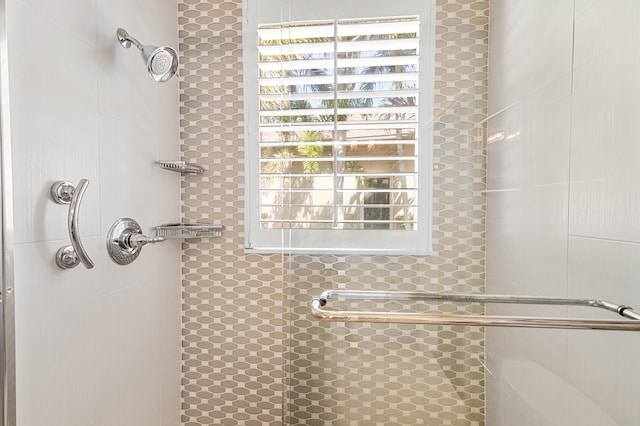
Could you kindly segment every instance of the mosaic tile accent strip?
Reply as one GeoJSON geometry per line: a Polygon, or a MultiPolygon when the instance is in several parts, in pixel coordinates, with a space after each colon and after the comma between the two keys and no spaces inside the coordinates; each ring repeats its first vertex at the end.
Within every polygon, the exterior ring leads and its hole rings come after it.
{"type": "MultiPolygon", "coordinates": [[[[183,398],[182,419],[183,425],[419,425],[484,425],[484,334],[478,329],[459,327],[430,327],[406,325],[320,323],[308,317],[308,300],[325,288],[484,292],[485,140],[488,1],[437,0],[434,183],[434,256],[313,256],[245,255],[243,251],[243,169],[241,0],[179,1],[179,29],[181,60],[181,158],[207,168],[203,175],[182,178],[183,220],[222,223],[228,228],[222,238],[207,241],[187,240],[183,245],[183,398]]],[[[445,305],[438,308],[447,312],[482,312],[480,307],[445,305]]]]}
{"type": "Polygon", "coordinates": [[[281,256],[245,256],[243,250],[243,131],[241,23],[242,11],[241,1],[214,1],[186,0],[179,3],[179,35],[181,58],[181,94],[180,98],[181,124],[181,159],[201,165],[206,170],[202,175],[185,177],[182,181],[182,215],[185,222],[199,221],[224,224],[226,228],[223,238],[184,241],[182,249],[183,338],[182,345],[182,423],[189,426],[202,425],[245,425],[249,426],[282,425],[284,382],[284,288],[281,256]]]}

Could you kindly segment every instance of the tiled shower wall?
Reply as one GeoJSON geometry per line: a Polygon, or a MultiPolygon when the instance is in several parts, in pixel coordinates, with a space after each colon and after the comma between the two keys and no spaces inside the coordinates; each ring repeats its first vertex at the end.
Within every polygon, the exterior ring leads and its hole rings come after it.
{"type": "Polygon", "coordinates": [[[188,240],[183,244],[183,397],[182,420],[184,425],[383,424],[475,425],[484,423],[484,373],[481,365],[485,338],[479,330],[459,327],[426,327],[387,325],[320,324],[308,316],[308,299],[329,288],[357,288],[473,292],[484,291],[485,141],[488,1],[437,1],[434,172],[434,256],[317,256],[245,255],[243,248],[243,193],[242,2],[238,0],[199,1],[183,0],[179,3],[179,30],[181,58],[181,147],[183,159],[205,166],[205,174],[182,179],[183,220],[221,223],[227,227],[222,239],[188,240]]]}
{"type": "MultiPolygon", "coordinates": [[[[640,2],[620,2],[581,0],[548,0],[531,2],[491,0],[491,53],[488,187],[489,191],[487,262],[488,292],[498,293],[598,299],[637,307],[640,300],[640,178],[637,118],[640,112],[640,87],[637,83],[637,70],[640,65],[640,2]]],[[[586,330],[551,330],[492,328],[487,334],[487,362],[492,375],[487,375],[487,421],[493,426],[546,425],[638,425],[640,340],[633,333],[586,330]]],[[[616,319],[611,313],[596,313],[589,309],[548,307],[536,310],[536,315],[616,319]]],[[[503,314],[509,311],[495,307],[492,313],[503,314]]],[[[520,307],[519,314],[530,314],[520,307]]]]}
{"type": "Polygon", "coordinates": [[[115,30],[122,25],[142,40],[174,47],[177,43],[176,2],[151,0],[82,0],[78,1],[2,0],[0,4],[2,49],[2,149],[3,283],[6,290],[2,296],[2,330],[7,333],[7,356],[0,359],[9,378],[15,368],[14,382],[3,383],[6,410],[0,424],[27,426],[115,425],[126,426],[174,426],[179,422],[180,302],[178,243],[168,242],[146,250],[132,265],[117,265],[108,257],[105,241],[108,230],[119,217],[134,217],[146,231],[157,224],[180,220],[178,175],[161,170],[153,161],[178,157],[178,81],[174,79],[160,85],[150,80],[138,53],[120,47],[115,30]],[[96,267],[88,269],[81,265],[69,270],[59,269],[54,260],[57,249],[70,243],[68,225],[69,205],[58,205],[51,199],[50,188],[56,180],[67,180],[76,184],[87,178],[89,183],[75,212],[79,214],[79,237],[96,267]],[[11,355],[11,336],[15,337],[15,358],[11,355]]]}

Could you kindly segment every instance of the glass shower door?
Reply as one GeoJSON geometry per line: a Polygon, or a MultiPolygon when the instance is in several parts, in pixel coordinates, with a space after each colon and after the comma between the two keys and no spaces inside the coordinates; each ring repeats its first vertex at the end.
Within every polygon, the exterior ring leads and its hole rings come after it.
{"type": "MultiPolygon", "coordinates": [[[[298,425],[475,425],[484,424],[485,409],[484,330],[476,327],[324,322],[310,317],[310,302],[325,290],[349,290],[414,291],[484,293],[485,155],[486,84],[488,37],[488,2],[451,2],[439,0],[431,2],[433,13],[434,52],[420,51],[421,55],[433,54],[435,75],[420,73],[419,84],[431,87],[434,122],[421,123],[422,135],[433,134],[432,148],[433,254],[429,256],[403,255],[323,254],[297,254],[289,249],[286,229],[282,251],[289,257],[285,263],[289,335],[287,403],[285,424],[298,425]]],[[[485,309],[481,305],[442,303],[430,307],[446,313],[483,314],[485,309]]],[[[408,311],[416,306],[392,304],[385,307],[408,311]]],[[[296,12],[287,2],[288,19],[296,20],[296,12]]],[[[376,303],[358,303],[360,309],[376,308],[376,303]]],[[[418,148],[424,150],[429,144],[425,143],[418,148]]]]}
{"type": "MultiPolygon", "coordinates": [[[[386,324],[320,321],[310,316],[310,298],[325,290],[339,288],[389,290],[397,288],[437,288],[422,277],[426,269],[419,259],[408,256],[397,257],[379,256],[312,256],[294,255],[289,263],[290,340],[288,366],[287,425],[379,425],[386,424],[421,425],[484,424],[484,334],[482,329],[462,326],[428,326],[412,324],[386,324]]],[[[467,314],[482,314],[482,306],[457,306],[451,303],[437,307],[450,313],[467,314]]],[[[384,308],[408,312],[419,307],[400,303],[386,302],[384,308]]],[[[379,303],[358,302],[361,309],[379,309],[379,303]]]]}

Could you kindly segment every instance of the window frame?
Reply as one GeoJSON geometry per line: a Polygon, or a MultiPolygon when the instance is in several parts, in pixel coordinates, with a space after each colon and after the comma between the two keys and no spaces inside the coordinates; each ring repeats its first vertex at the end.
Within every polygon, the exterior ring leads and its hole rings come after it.
{"type": "Polygon", "coordinates": [[[244,63],[245,167],[245,253],[280,253],[284,252],[331,254],[427,255],[432,254],[432,192],[434,99],[435,13],[434,0],[412,0],[371,8],[363,13],[361,0],[325,0],[321,2],[306,0],[243,0],[244,19],[243,38],[244,63]],[[418,146],[418,225],[416,230],[364,229],[360,230],[332,229],[293,229],[284,227],[280,229],[260,229],[259,148],[257,141],[259,136],[258,115],[258,62],[257,33],[258,25],[266,23],[312,21],[331,19],[362,19],[413,15],[420,14],[420,113],[418,146]],[[326,11],[336,7],[339,13],[329,16],[326,11]]]}

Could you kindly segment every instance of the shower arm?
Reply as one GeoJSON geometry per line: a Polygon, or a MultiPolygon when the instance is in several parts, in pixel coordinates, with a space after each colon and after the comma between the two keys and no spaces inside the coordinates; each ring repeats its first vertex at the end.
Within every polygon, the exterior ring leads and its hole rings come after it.
{"type": "Polygon", "coordinates": [[[117,36],[118,40],[122,46],[126,48],[130,48],[132,44],[141,51],[143,50],[143,44],[133,37],[129,35],[127,31],[119,27],[117,31],[117,36]]]}
{"type": "Polygon", "coordinates": [[[322,293],[319,298],[312,299],[311,312],[314,317],[321,320],[355,322],[399,323],[442,325],[488,326],[543,328],[640,331],[640,314],[636,313],[631,307],[594,299],[579,299],[524,296],[498,295],[450,294],[419,292],[385,291],[362,291],[330,290],[322,293]],[[336,310],[327,306],[332,299],[407,301],[425,301],[448,302],[527,304],[593,307],[611,311],[634,321],[622,320],[603,320],[568,318],[508,316],[468,315],[442,315],[419,313],[395,312],[380,312],[349,310],[336,310]]]}

